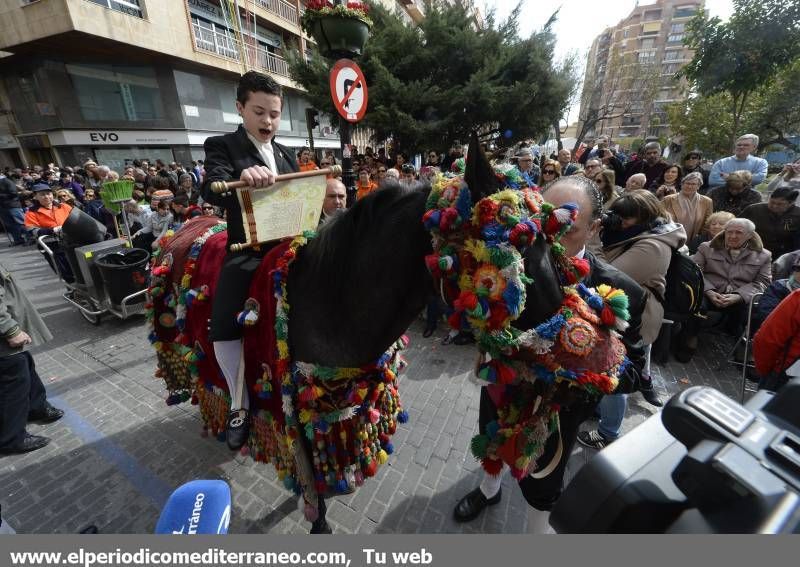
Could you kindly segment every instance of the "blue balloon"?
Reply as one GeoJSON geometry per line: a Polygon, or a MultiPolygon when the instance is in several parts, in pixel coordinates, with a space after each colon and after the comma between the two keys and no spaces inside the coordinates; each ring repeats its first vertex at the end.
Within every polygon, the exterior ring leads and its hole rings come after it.
{"type": "Polygon", "coordinates": [[[510,139],[512,137],[513,133],[511,129],[507,129],[504,133],[505,138],[509,138],[510,139]]]}

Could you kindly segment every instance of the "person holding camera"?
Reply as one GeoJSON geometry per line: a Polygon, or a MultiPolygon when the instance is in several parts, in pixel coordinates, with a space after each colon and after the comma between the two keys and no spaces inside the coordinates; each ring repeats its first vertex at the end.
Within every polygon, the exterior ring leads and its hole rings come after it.
{"type": "Polygon", "coordinates": [[[797,158],[794,162],[785,164],[780,173],[774,176],[774,177],[767,186],[767,192],[770,194],[779,188],[783,187],[787,187],[791,189],[800,191],[800,158],[797,158]]]}
{"type": "MultiPolygon", "coordinates": [[[[641,381],[651,387],[641,389],[643,395],[648,402],[658,407],[663,405],[653,389],[650,371],[650,356],[651,346],[658,336],[663,321],[664,309],[662,303],[666,287],[666,274],[674,251],[682,247],[686,241],[686,232],[680,224],[672,222],[662,204],[654,194],[646,190],[636,190],[622,195],[612,203],[607,214],[603,218],[601,237],[605,259],[613,266],[630,277],[645,290],[645,306],[642,316],[641,335],[646,351],[641,381]]],[[[600,403],[601,419],[597,430],[581,432],[578,437],[579,442],[590,448],[601,449],[618,438],[627,405],[627,397],[623,393],[603,397],[600,403]]]]}

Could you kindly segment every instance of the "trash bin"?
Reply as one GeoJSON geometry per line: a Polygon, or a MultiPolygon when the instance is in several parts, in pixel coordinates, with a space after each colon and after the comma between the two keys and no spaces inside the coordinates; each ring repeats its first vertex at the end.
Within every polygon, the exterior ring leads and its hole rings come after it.
{"type": "MultiPolygon", "coordinates": [[[[95,264],[99,270],[109,299],[112,305],[119,306],[125,297],[143,289],[147,286],[147,274],[146,267],[150,257],[149,251],[134,248],[109,253],[95,260],[95,264]]],[[[133,303],[139,303],[145,300],[144,295],[133,303]]]]}

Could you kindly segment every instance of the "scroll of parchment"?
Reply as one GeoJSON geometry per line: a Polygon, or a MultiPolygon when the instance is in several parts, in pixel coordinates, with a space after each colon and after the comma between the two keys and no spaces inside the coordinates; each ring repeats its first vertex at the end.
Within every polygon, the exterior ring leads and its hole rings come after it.
{"type": "Polygon", "coordinates": [[[322,175],[308,177],[278,182],[266,188],[241,188],[237,192],[242,212],[242,219],[245,229],[246,243],[241,248],[249,247],[262,243],[298,235],[307,230],[315,230],[319,222],[326,190],[326,177],[322,175]]]}

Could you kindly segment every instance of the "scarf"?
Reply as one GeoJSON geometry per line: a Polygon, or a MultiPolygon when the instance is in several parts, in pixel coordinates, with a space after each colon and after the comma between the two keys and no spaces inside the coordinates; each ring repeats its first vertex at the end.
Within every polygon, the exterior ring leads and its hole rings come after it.
{"type": "Polygon", "coordinates": [[[649,229],[649,227],[645,225],[635,225],[626,229],[612,230],[605,229],[601,233],[601,239],[604,248],[613,246],[627,240],[635,237],[649,229]]]}

